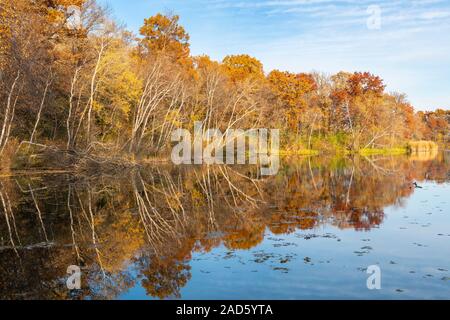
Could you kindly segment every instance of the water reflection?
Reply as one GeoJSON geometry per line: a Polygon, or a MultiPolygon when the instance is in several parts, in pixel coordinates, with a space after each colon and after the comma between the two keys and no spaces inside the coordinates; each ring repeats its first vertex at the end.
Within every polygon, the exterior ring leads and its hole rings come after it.
{"type": "MultiPolygon", "coordinates": [[[[170,298],[183,298],[182,290],[192,279],[191,262],[195,253],[208,253],[222,245],[228,251],[229,259],[235,250],[249,250],[264,242],[267,229],[273,235],[291,234],[299,230],[312,230],[306,237],[314,237],[315,231],[325,226],[333,226],[341,230],[368,231],[381,228],[386,217],[385,208],[394,205],[401,206],[416,190],[412,182],[434,181],[438,183],[449,183],[450,154],[441,153],[433,159],[398,157],[317,158],[285,159],[279,174],[273,177],[259,177],[257,171],[248,167],[175,167],[169,166],[149,167],[134,171],[92,176],[24,176],[0,180],[0,299],[113,299],[137,286],[143,288],[147,296],[161,299],[170,298]],[[83,273],[82,289],[69,292],[65,286],[68,265],[80,265],[83,273]]],[[[287,254],[280,258],[279,270],[283,271],[282,265],[293,257],[287,254]]],[[[274,252],[272,256],[255,254],[257,259],[270,259],[279,252],[274,252]]]]}

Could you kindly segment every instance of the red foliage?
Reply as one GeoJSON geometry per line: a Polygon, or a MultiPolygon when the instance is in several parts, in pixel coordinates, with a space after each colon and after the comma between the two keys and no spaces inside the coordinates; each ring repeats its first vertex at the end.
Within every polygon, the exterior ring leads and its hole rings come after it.
{"type": "Polygon", "coordinates": [[[360,73],[362,72],[355,72],[348,80],[348,94],[353,97],[368,93],[373,93],[377,95],[381,95],[384,91],[385,87],[381,78],[372,74],[368,72],[360,73]]]}

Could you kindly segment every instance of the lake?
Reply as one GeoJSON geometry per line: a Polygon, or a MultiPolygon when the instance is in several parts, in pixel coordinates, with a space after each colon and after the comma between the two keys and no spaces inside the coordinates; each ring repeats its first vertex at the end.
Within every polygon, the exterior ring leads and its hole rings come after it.
{"type": "Polygon", "coordinates": [[[337,158],[319,157],[283,158],[277,176],[260,177],[255,166],[180,166],[162,165],[118,172],[99,172],[87,175],[28,173],[0,179],[0,299],[450,299],[450,152],[443,152],[437,155],[349,157],[337,158]],[[78,266],[81,271],[81,289],[69,290],[66,284],[68,266],[78,266]],[[367,283],[371,266],[377,266],[380,271],[380,289],[369,290],[367,283]]]}

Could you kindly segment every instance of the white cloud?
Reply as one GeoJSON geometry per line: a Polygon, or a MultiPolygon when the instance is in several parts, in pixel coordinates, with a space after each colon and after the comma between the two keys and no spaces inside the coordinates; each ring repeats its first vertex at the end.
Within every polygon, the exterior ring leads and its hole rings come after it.
{"type": "Polygon", "coordinates": [[[421,14],[420,18],[428,20],[439,19],[450,17],[450,11],[432,11],[421,14]]]}

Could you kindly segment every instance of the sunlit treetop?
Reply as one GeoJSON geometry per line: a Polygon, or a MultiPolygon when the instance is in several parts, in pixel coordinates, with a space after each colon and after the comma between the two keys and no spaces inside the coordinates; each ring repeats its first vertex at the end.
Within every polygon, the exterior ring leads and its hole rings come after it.
{"type": "Polygon", "coordinates": [[[368,72],[356,72],[352,74],[345,72],[340,72],[335,75],[331,77],[334,84],[334,89],[332,93],[332,99],[336,102],[341,102],[353,98],[360,97],[367,94],[371,94],[377,96],[381,96],[384,92],[385,86],[381,78],[372,74],[368,72]]]}
{"type": "Polygon", "coordinates": [[[188,57],[190,53],[189,36],[183,27],[179,25],[179,16],[173,15],[166,16],[161,14],[156,15],[144,20],[144,24],[140,29],[140,35],[144,37],[141,41],[142,46],[147,53],[154,53],[163,52],[168,55],[172,56],[176,59],[180,59],[188,57]]]}
{"type": "Polygon", "coordinates": [[[194,58],[194,61],[195,67],[199,70],[214,68],[218,68],[220,67],[220,63],[211,59],[209,56],[205,55],[201,55],[194,58]]]}
{"type": "Polygon", "coordinates": [[[290,107],[297,107],[301,105],[304,95],[316,89],[316,84],[314,80],[311,75],[305,74],[296,74],[288,72],[283,72],[278,70],[274,70],[269,74],[267,78],[271,87],[273,92],[280,98],[290,107]]]}
{"type": "Polygon", "coordinates": [[[383,93],[385,88],[383,81],[380,77],[373,75],[368,72],[360,73],[362,72],[356,72],[348,79],[348,87],[349,85],[348,91],[350,95],[355,96],[363,94],[370,92],[379,95],[383,93]]]}
{"type": "Polygon", "coordinates": [[[196,73],[195,77],[198,79],[199,76],[203,76],[206,77],[211,74],[215,75],[219,74],[224,75],[224,66],[220,63],[211,59],[209,56],[205,55],[201,55],[193,58],[193,64],[196,71],[196,73]]]}
{"type": "Polygon", "coordinates": [[[264,74],[263,65],[259,60],[246,54],[240,55],[230,55],[226,56],[223,60],[223,64],[227,73],[232,81],[237,82],[242,81],[248,79],[260,79],[264,78],[264,74]]]}

